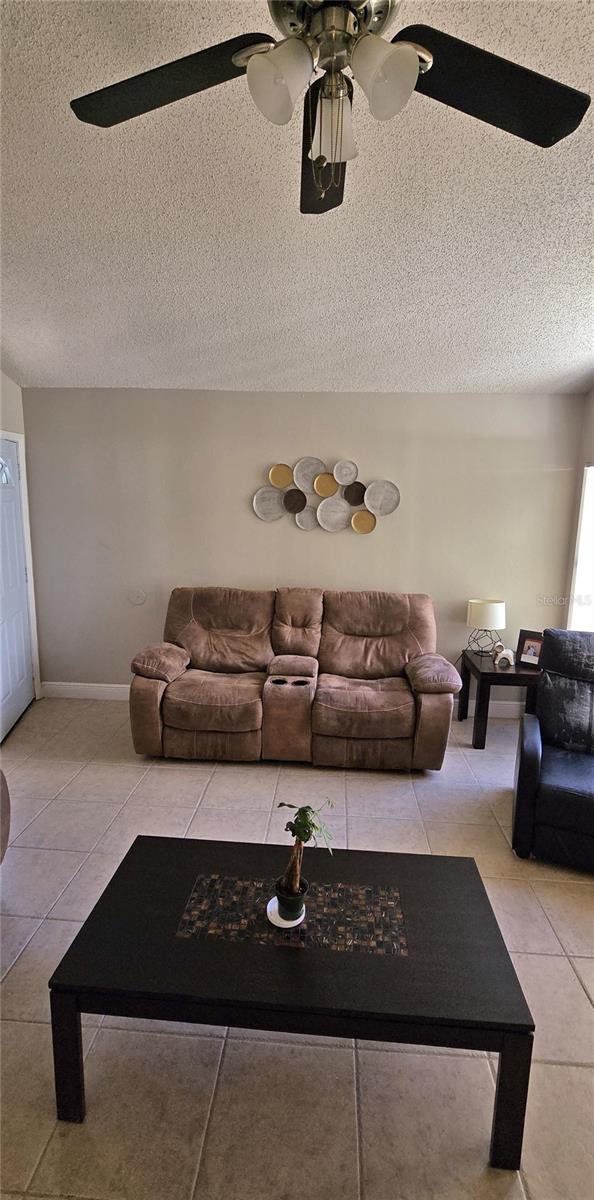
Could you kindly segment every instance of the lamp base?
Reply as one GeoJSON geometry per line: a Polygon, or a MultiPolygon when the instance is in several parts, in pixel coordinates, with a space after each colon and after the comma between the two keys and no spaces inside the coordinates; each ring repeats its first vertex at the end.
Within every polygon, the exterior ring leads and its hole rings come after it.
{"type": "Polygon", "coordinates": [[[474,629],[469,636],[467,645],[467,649],[471,650],[478,655],[483,656],[491,656],[496,645],[499,641],[499,636],[496,631],[474,629]]]}

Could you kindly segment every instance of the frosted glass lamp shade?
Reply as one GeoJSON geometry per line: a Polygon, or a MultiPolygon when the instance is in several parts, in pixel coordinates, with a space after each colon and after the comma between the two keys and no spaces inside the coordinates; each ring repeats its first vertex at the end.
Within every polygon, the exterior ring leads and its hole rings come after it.
{"type": "Polygon", "coordinates": [[[419,72],[419,64],[417,52],[412,46],[403,42],[394,44],[386,42],[377,34],[367,34],[356,43],[352,58],[352,69],[354,77],[366,94],[371,113],[378,120],[390,119],[404,108],[415,88],[419,72]]]}
{"type": "Polygon", "coordinates": [[[348,162],[356,157],[358,152],[354,141],[352,123],[352,106],[348,95],[334,99],[322,97],[318,103],[315,129],[309,158],[315,159],[322,155],[328,163],[348,162]]]}
{"type": "Polygon", "coordinates": [[[291,37],[266,53],[255,54],[249,59],[247,69],[247,81],[251,96],[261,113],[271,122],[279,125],[286,124],[292,116],[297,99],[308,83],[313,69],[313,62],[311,54],[305,43],[299,38],[291,37]]]}
{"type": "Polygon", "coordinates": [[[472,629],[483,630],[505,630],[506,618],[505,601],[490,599],[472,599],[468,601],[466,626],[472,629]]]}

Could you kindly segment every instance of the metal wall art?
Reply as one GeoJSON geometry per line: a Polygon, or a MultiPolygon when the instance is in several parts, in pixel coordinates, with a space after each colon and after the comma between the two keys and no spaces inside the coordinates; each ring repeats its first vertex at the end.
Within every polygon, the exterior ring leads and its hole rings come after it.
{"type": "Polygon", "coordinates": [[[254,511],[261,521],[272,522],[289,513],[299,529],[309,531],[316,528],[334,532],[350,528],[357,534],[369,534],[377,527],[377,518],[393,513],[400,503],[400,492],[395,484],[387,480],[375,480],[367,485],[358,479],[358,465],[350,460],[338,460],[331,472],[322,460],[314,457],[303,457],[292,468],[286,463],[273,463],[268,472],[268,484],[259,488],[253,498],[254,511]]]}

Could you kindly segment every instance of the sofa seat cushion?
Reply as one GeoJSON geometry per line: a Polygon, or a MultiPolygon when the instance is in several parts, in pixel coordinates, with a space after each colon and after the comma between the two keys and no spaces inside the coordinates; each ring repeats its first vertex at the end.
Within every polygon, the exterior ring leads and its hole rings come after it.
{"type": "Polygon", "coordinates": [[[163,698],[162,709],[164,724],[169,727],[193,731],[245,732],[262,729],[262,692],[266,677],[265,672],[248,672],[236,674],[189,669],[178,679],[168,685],[163,698]]]}
{"type": "Polygon", "coordinates": [[[594,757],[590,755],[556,748],[544,745],[542,749],[540,784],[536,805],[536,824],[549,825],[594,837],[594,757]]]}
{"type": "Polygon", "coordinates": [[[416,715],[415,698],[405,677],[391,677],[373,680],[352,678],[324,673],[319,676],[317,690],[312,712],[312,729],[315,734],[348,738],[411,738],[414,734],[416,715]]]}

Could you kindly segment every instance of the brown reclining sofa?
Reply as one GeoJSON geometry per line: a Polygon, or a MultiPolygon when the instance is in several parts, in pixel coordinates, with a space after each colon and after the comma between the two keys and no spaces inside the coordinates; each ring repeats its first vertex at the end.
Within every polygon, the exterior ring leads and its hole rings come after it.
{"type": "Polygon", "coordinates": [[[163,643],[146,648],[133,659],[130,704],[133,741],[138,754],[171,758],[248,761],[273,760],[310,762],[319,766],[388,769],[439,769],[443,763],[455,695],[462,685],[456,669],[436,652],[436,627],[432,600],[427,595],[289,588],[265,591],[212,587],[174,589],[169,603],[163,643]]]}

